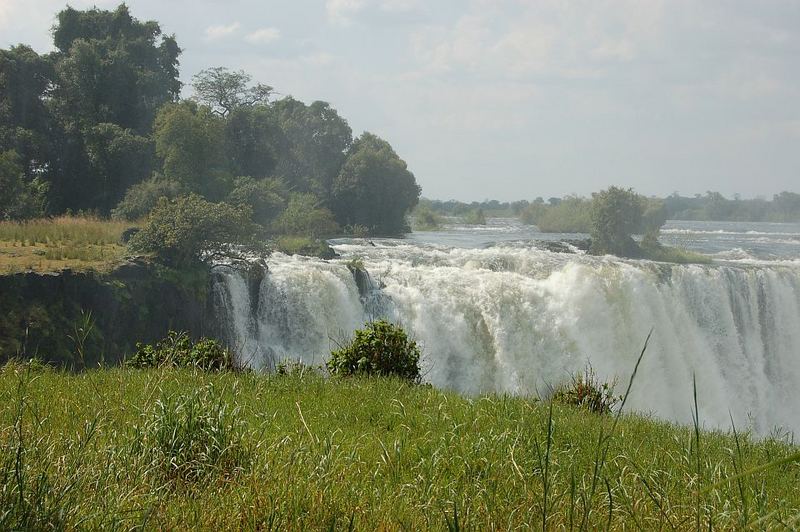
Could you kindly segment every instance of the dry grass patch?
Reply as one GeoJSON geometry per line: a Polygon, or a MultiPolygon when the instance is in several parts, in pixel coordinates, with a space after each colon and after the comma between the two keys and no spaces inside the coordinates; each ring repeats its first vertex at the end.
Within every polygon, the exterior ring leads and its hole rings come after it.
{"type": "Polygon", "coordinates": [[[42,272],[57,271],[68,268],[79,270],[107,270],[126,253],[126,247],[121,241],[123,231],[131,226],[130,222],[107,220],[89,216],[76,217],[63,216],[49,219],[40,219],[22,222],[0,222],[0,274],[30,270],[42,272]]]}

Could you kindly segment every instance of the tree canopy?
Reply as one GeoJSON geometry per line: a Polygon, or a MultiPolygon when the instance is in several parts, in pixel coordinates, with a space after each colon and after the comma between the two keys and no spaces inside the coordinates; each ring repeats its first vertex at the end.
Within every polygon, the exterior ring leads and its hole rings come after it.
{"type": "Polygon", "coordinates": [[[259,227],[251,221],[249,209],[240,207],[235,208],[225,203],[212,203],[195,194],[178,197],[174,202],[162,197],[152,212],[146,225],[134,235],[130,243],[132,249],[139,252],[155,254],[162,262],[172,266],[183,267],[209,260],[229,258],[240,259],[247,251],[260,249],[259,227]]]}
{"type": "Polygon", "coordinates": [[[196,99],[211,108],[212,112],[224,117],[237,108],[244,106],[251,106],[258,103],[267,103],[273,91],[272,87],[259,83],[251,87],[247,86],[252,79],[250,75],[243,71],[231,71],[224,67],[215,67],[201,71],[193,77],[193,85],[196,99]]]}
{"type": "Polygon", "coordinates": [[[421,190],[411,172],[386,141],[370,133],[365,133],[354,142],[348,153],[344,164],[334,183],[332,198],[334,211],[343,224],[364,226],[379,234],[391,234],[407,231],[406,214],[417,204],[421,190]]]}
{"type": "Polygon", "coordinates": [[[256,222],[274,231],[302,232],[307,236],[328,234],[342,226],[358,224],[386,234],[406,230],[405,217],[417,201],[420,192],[413,175],[387,142],[367,133],[354,143],[350,124],[328,103],[320,100],[307,104],[289,96],[273,101],[273,87],[253,80],[249,73],[220,66],[205,69],[193,76],[193,97],[180,99],[179,62],[180,49],[173,35],[164,35],[158,22],[137,20],[124,3],[112,10],[66,8],[58,13],[53,31],[54,52],[41,55],[24,44],[0,51],[0,147],[3,188],[0,192],[0,205],[26,204],[26,208],[3,207],[2,217],[18,217],[83,210],[130,219],[143,216],[162,199],[190,193],[210,203],[225,201],[249,213],[256,222]]]}

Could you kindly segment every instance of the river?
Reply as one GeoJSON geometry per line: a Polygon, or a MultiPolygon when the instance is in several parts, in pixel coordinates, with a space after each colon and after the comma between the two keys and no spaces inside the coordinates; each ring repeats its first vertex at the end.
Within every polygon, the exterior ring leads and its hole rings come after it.
{"type": "Polygon", "coordinates": [[[748,428],[760,436],[800,431],[800,224],[785,224],[671,221],[663,228],[661,242],[712,255],[712,265],[677,265],[588,255],[567,245],[574,253],[549,252],[542,241],[574,239],[583,235],[544,234],[510,219],[491,219],[486,226],[447,225],[442,231],[413,233],[402,239],[338,239],[330,242],[342,258],[329,261],[273,254],[268,261],[269,272],[257,287],[248,286],[246,275],[223,269],[216,286],[219,313],[244,364],[266,370],[285,358],[319,365],[333,348],[369,318],[385,317],[406,327],[422,347],[425,381],[467,394],[487,393],[540,394],[590,365],[601,379],[618,382],[617,390],[622,391],[650,328],[654,332],[629,398],[631,409],[680,423],[691,423],[693,377],[696,381],[701,422],[707,428],[729,429],[731,415],[740,429],[748,428]],[[370,274],[371,285],[360,290],[346,264],[356,258],[370,274]]]}

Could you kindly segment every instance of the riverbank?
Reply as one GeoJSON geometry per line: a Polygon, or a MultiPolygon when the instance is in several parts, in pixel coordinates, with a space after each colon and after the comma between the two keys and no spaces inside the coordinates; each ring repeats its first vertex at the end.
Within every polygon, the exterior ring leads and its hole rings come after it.
{"type": "Polygon", "coordinates": [[[277,375],[164,370],[102,369],[73,374],[13,364],[0,369],[0,439],[2,446],[0,505],[6,513],[0,528],[13,527],[25,515],[29,526],[102,527],[173,529],[327,529],[390,530],[451,529],[457,519],[459,529],[541,528],[543,518],[548,528],[693,528],[697,525],[725,529],[796,524],[800,503],[800,467],[795,463],[774,464],[796,453],[797,448],[775,440],[760,441],[679,427],[639,416],[623,416],[614,430],[613,418],[555,404],[549,418],[549,405],[529,398],[488,395],[471,399],[425,386],[411,386],[396,380],[325,379],[311,372],[277,375]],[[601,435],[609,436],[607,453],[597,446],[601,435]],[[738,480],[737,473],[755,470],[738,480]],[[607,458],[594,475],[602,455],[607,458]]]}

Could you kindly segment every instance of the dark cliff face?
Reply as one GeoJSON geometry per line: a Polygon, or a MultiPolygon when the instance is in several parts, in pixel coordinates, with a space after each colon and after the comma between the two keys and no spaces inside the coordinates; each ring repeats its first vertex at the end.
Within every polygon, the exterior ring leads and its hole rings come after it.
{"type": "Polygon", "coordinates": [[[108,364],[118,364],[134,350],[136,342],[151,342],[164,336],[170,330],[187,330],[192,336],[215,335],[213,313],[208,296],[208,271],[176,272],[142,261],[128,261],[109,273],[63,271],[56,273],[39,273],[29,272],[0,276],[0,363],[12,357],[39,358],[45,361],[76,368],[93,366],[102,361],[108,364]]]}

